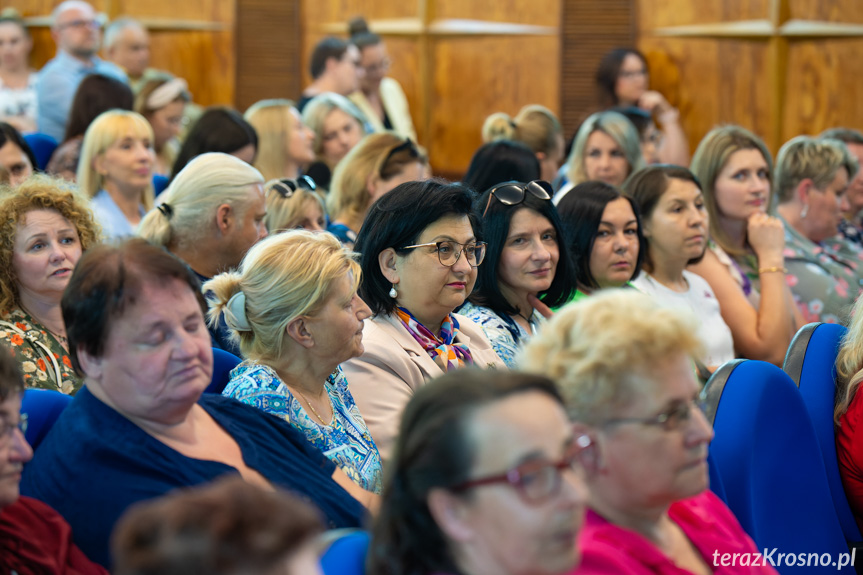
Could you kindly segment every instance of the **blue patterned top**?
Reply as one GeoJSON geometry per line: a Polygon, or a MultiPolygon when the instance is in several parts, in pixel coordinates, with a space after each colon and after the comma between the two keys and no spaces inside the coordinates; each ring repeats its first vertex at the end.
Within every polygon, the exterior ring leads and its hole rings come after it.
{"type": "Polygon", "coordinates": [[[344,471],[350,478],[364,489],[379,494],[382,487],[381,459],[377,448],[348,388],[348,383],[340,367],[328,377],[325,387],[332,403],[334,417],[330,425],[322,425],[314,421],[272,368],[247,359],[231,371],[231,379],[222,394],[284,419],[304,434],[307,440],[344,471]]]}
{"type": "MultiPolygon", "coordinates": [[[[532,335],[510,317],[502,314],[498,314],[490,308],[476,305],[471,302],[467,302],[456,312],[468,318],[480,327],[492,345],[493,349],[505,364],[511,369],[517,368],[515,359],[518,351],[532,335]]],[[[530,317],[530,323],[534,334],[540,324],[541,316],[534,312],[530,317]]]]}

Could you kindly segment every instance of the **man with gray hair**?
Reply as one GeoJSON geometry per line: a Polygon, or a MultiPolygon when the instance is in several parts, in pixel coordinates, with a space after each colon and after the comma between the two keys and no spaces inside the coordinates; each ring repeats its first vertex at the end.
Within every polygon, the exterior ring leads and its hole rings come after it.
{"type": "Polygon", "coordinates": [[[37,126],[39,131],[62,141],[72,101],[79,84],[89,74],[102,74],[126,82],[126,74],[114,64],[102,60],[97,57],[101,39],[101,25],[91,5],[81,0],[67,0],[56,7],[52,15],[51,33],[57,45],[57,54],[40,72],[37,87],[37,126]]]}
{"type": "Polygon", "coordinates": [[[130,85],[135,94],[156,70],[149,68],[150,60],[150,39],[147,29],[138,21],[129,17],[123,17],[115,20],[106,27],[104,38],[104,53],[107,60],[119,66],[128,76],[130,85]]]}

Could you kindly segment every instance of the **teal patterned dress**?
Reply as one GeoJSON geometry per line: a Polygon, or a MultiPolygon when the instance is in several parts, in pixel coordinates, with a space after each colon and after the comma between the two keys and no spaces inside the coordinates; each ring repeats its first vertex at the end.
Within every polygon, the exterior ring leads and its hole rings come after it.
{"type": "Polygon", "coordinates": [[[230,397],[286,420],[305,435],[306,439],[339,467],[356,483],[366,490],[380,494],[382,485],[381,459],[377,448],[348,388],[348,383],[340,367],[328,377],[325,387],[333,406],[333,419],[329,425],[323,425],[313,419],[305,410],[300,400],[294,396],[272,368],[247,359],[231,371],[231,379],[223,391],[224,396],[230,397]]]}

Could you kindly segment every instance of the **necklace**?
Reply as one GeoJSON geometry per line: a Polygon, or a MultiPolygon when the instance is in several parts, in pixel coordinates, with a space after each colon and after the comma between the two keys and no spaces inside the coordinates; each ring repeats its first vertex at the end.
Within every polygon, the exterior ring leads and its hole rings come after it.
{"type": "Polygon", "coordinates": [[[60,334],[48,328],[47,325],[21,305],[21,309],[28,315],[41,325],[42,328],[56,338],[63,347],[67,347],[68,340],[67,340],[66,336],[60,334]]]}
{"type": "Polygon", "coordinates": [[[313,413],[321,423],[322,425],[326,426],[327,424],[315,408],[304,394],[298,389],[295,389],[305,401],[310,409],[311,409],[313,413]]]}

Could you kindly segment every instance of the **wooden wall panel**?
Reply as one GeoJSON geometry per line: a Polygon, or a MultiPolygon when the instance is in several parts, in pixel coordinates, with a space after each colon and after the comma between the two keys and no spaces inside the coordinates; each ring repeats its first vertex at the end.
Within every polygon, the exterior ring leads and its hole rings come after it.
{"type": "Polygon", "coordinates": [[[789,0],[789,16],[796,19],[815,20],[846,23],[857,22],[863,22],[863,15],[859,0],[789,0]]]}
{"type": "Polygon", "coordinates": [[[726,0],[714,1],[692,0],[641,0],[637,2],[638,8],[638,28],[641,33],[649,33],[659,27],[688,25],[707,24],[717,22],[740,21],[768,18],[772,0],[726,0]]]}

